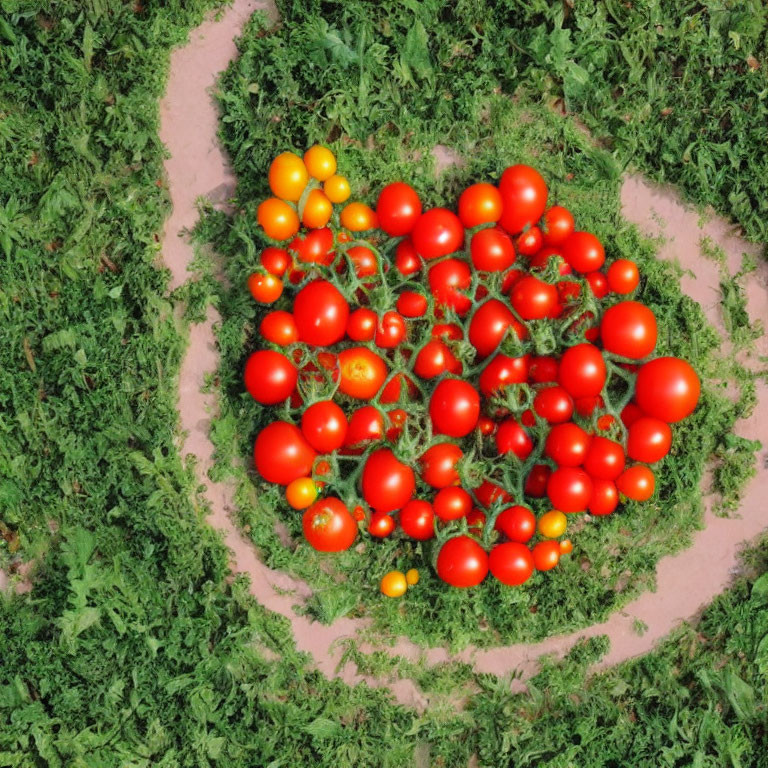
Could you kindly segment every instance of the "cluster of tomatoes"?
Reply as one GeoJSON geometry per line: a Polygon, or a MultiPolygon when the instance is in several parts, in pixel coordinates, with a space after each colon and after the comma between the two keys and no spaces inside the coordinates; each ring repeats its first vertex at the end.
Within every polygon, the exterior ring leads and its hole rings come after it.
{"type": "Polygon", "coordinates": [[[548,189],[539,172],[526,165],[508,166],[497,185],[477,182],[461,192],[456,212],[440,207],[424,211],[415,189],[402,182],[389,183],[381,192],[375,209],[355,201],[336,213],[333,206],[349,198],[350,184],[336,173],[336,159],[328,149],[316,145],[302,157],[284,152],[271,163],[268,180],[275,196],[260,204],[257,217],[267,236],[284,244],[266,248],[248,286],[261,304],[283,303],[260,316],[260,348],[247,359],[244,384],[258,403],[279,407],[280,416],[259,431],[254,448],[255,469],[266,481],[285,486],[288,505],[304,510],[303,529],[308,543],[321,552],[349,549],[363,530],[373,537],[403,536],[418,541],[434,540],[433,563],[441,580],[459,588],[480,584],[489,572],[506,585],[523,584],[535,570],[549,571],[573,545],[564,537],[569,514],[611,515],[622,498],[645,502],[655,491],[653,464],[670,452],[673,424],[693,413],[701,390],[698,377],[688,362],[672,357],[650,359],[657,342],[657,322],[651,308],[631,298],[641,281],[636,263],[620,258],[607,265],[603,246],[594,234],[576,230],[572,213],[558,205],[547,208],[548,189]]]}

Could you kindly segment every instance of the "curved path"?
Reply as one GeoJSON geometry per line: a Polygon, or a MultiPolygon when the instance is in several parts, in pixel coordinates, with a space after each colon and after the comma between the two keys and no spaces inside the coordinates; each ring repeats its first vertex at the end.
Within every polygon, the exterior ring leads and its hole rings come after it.
{"type": "MultiPolygon", "coordinates": [[[[520,675],[517,685],[534,673],[542,654],[564,655],[578,639],[606,633],[612,646],[598,666],[606,667],[647,652],[681,622],[692,618],[728,585],[739,564],[740,547],[768,526],[768,517],[763,512],[768,486],[768,474],[762,470],[748,487],[738,519],[716,518],[708,500],[703,529],[694,535],[692,547],[658,562],[656,592],[641,595],[602,624],[540,642],[449,654],[444,648],[424,649],[403,638],[388,651],[414,660],[423,657],[431,664],[452,660],[470,662],[477,671],[502,675],[517,669],[520,675]],[[639,636],[633,626],[637,619],[649,628],[639,636]]],[[[188,45],[173,52],[167,93],[161,105],[161,137],[172,155],[165,165],[174,210],[165,227],[163,257],[172,274],[172,289],[186,281],[193,250],[181,235],[197,221],[195,199],[204,195],[220,206],[235,194],[235,179],[217,140],[218,114],[210,93],[218,74],[237,53],[233,40],[254,9],[274,10],[263,2],[236,0],[218,22],[208,21],[194,32],[188,45]]],[[[211,307],[204,323],[190,327],[189,347],[180,372],[179,399],[183,454],[197,457],[197,473],[210,506],[209,523],[221,531],[232,554],[232,570],[249,574],[252,594],[264,606],[285,616],[291,623],[297,647],[311,655],[317,668],[329,677],[338,676],[348,683],[363,681],[389,688],[400,702],[421,709],[429,702],[411,681],[384,682],[359,676],[350,664],[338,670],[341,653],[337,643],[369,625],[365,620],[340,619],[328,627],[296,614],[292,604],[312,593],[307,585],[261,564],[253,547],[232,521],[233,487],[209,479],[214,449],[209,437],[210,416],[216,411],[216,394],[201,394],[205,377],[218,369],[218,355],[213,328],[220,318],[211,307]],[[275,590],[293,590],[293,595],[280,594],[275,590]]],[[[730,271],[738,270],[742,251],[757,251],[730,234],[728,223],[714,217],[701,229],[699,214],[683,206],[674,193],[650,185],[636,177],[627,177],[622,189],[623,214],[650,235],[663,234],[667,240],[659,252],[660,258],[677,259],[692,272],[683,278],[682,289],[703,306],[710,322],[721,330],[718,267],[700,256],[699,239],[706,234],[726,251],[730,271]]],[[[749,277],[749,315],[768,327],[768,266],[762,261],[759,272],[749,277]]],[[[737,431],[746,437],[758,438],[761,424],[768,424],[768,387],[760,382],[758,408],[748,421],[739,423],[737,431]]],[[[762,338],[759,353],[768,356],[768,343],[762,338]]]]}

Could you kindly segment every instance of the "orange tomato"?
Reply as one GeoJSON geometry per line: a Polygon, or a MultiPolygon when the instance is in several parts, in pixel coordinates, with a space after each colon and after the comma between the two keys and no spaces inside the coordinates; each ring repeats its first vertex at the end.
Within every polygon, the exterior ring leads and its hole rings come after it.
{"type": "Polygon", "coordinates": [[[320,181],[325,181],[334,175],[337,167],[336,158],[330,150],[320,145],[315,145],[306,151],[304,155],[304,164],[312,177],[320,181]]]}
{"type": "Polygon", "coordinates": [[[321,190],[317,189],[312,189],[306,199],[302,214],[302,223],[307,227],[313,229],[317,229],[325,227],[330,219],[333,208],[331,202],[321,190]]]}
{"type": "Polygon", "coordinates": [[[419,573],[417,569],[409,569],[405,575],[406,581],[409,586],[413,586],[417,584],[419,580],[419,573]]]}
{"type": "Polygon", "coordinates": [[[269,186],[276,197],[294,202],[298,201],[307,184],[309,177],[305,164],[299,156],[291,152],[284,152],[277,156],[271,163],[268,174],[269,186]]]}
{"type": "Polygon", "coordinates": [[[317,499],[318,491],[316,484],[311,478],[303,477],[291,481],[286,488],[286,499],[290,506],[295,509],[306,509],[317,499]]]}
{"type": "Polygon", "coordinates": [[[552,539],[557,538],[563,534],[567,527],[567,518],[565,514],[557,510],[551,510],[540,517],[538,523],[538,530],[541,535],[547,538],[552,539]]]}
{"type": "Polygon", "coordinates": [[[248,279],[248,287],[254,299],[261,303],[269,304],[275,302],[281,295],[283,291],[283,284],[279,277],[268,273],[252,273],[248,279]]]}
{"type": "Polygon", "coordinates": [[[360,202],[351,202],[342,210],[340,220],[342,226],[352,231],[362,231],[372,229],[376,227],[378,222],[375,212],[368,206],[360,202]]]}
{"type": "Polygon", "coordinates": [[[332,203],[341,203],[346,201],[349,197],[351,193],[350,185],[347,179],[339,175],[335,174],[324,181],[323,190],[332,203]]]}
{"type": "Polygon", "coordinates": [[[573,547],[572,543],[569,539],[565,539],[560,542],[560,554],[569,554],[573,551],[573,547]]]}
{"type": "Polygon", "coordinates": [[[401,597],[407,590],[408,583],[404,574],[398,571],[389,571],[382,579],[380,585],[380,589],[383,594],[389,597],[394,598],[401,597]]]}
{"type": "Polygon", "coordinates": [[[535,568],[539,571],[545,571],[553,569],[558,564],[560,557],[560,542],[551,541],[543,541],[539,542],[533,547],[532,552],[535,568]]]}
{"type": "Polygon", "coordinates": [[[377,394],[385,380],[387,373],[387,368],[383,359],[366,347],[353,347],[339,352],[338,359],[341,374],[339,388],[341,392],[355,398],[369,400],[377,394]]]}
{"type": "Polygon", "coordinates": [[[277,198],[273,197],[262,202],[259,206],[257,212],[258,223],[262,226],[267,236],[276,240],[285,240],[291,238],[299,231],[299,220],[296,211],[287,203],[277,198]]]}

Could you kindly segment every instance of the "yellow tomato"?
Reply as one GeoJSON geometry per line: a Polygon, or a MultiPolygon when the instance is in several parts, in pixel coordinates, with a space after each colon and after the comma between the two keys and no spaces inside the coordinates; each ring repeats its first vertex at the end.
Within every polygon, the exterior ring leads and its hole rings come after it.
{"type": "Polygon", "coordinates": [[[560,541],[560,550],[561,554],[569,554],[572,552],[573,548],[572,542],[568,539],[560,541]]]}
{"type": "Polygon", "coordinates": [[[402,572],[396,571],[390,571],[381,579],[380,589],[383,594],[389,597],[394,598],[402,596],[407,591],[407,584],[406,577],[402,572]]]}
{"type": "Polygon", "coordinates": [[[353,202],[344,207],[341,213],[340,219],[342,226],[352,231],[362,231],[372,229],[376,227],[378,222],[375,212],[368,206],[360,202],[353,202]]]}
{"type": "Polygon", "coordinates": [[[289,152],[284,152],[276,157],[270,166],[268,177],[271,190],[279,198],[295,202],[298,201],[307,184],[309,177],[307,169],[299,155],[289,152]]]}
{"type": "Polygon", "coordinates": [[[248,279],[248,287],[252,295],[256,301],[267,304],[272,303],[278,299],[283,291],[283,284],[279,277],[271,274],[253,273],[248,279]]]}
{"type": "Polygon", "coordinates": [[[337,166],[336,159],[332,152],[324,146],[316,145],[306,151],[304,155],[304,163],[311,176],[320,181],[324,181],[335,174],[337,166]]]}
{"type": "Polygon", "coordinates": [[[268,237],[277,240],[286,240],[292,237],[299,231],[299,220],[296,211],[287,203],[282,200],[273,197],[262,202],[259,206],[257,212],[257,221],[263,228],[268,237]]]}
{"type": "Polygon", "coordinates": [[[419,573],[417,569],[409,569],[405,575],[406,581],[409,586],[413,586],[417,584],[419,580],[419,573]]]}
{"type": "Polygon", "coordinates": [[[311,478],[305,477],[296,479],[289,483],[286,489],[286,498],[290,506],[296,509],[305,509],[310,506],[316,500],[318,493],[317,486],[311,478]]]}
{"type": "Polygon", "coordinates": [[[543,515],[538,521],[538,530],[540,534],[547,538],[557,538],[563,534],[567,527],[567,518],[565,514],[557,510],[551,510],[543,515]]]}
{"type": "Polygon", "coordinates": [[[302,223],[307,227],[312,229],[325,227],[330,219],[333,209],[331,203],[323,192],[318,189],[312,189],[307,197],[302,214],[302,223]]]}
{"type": "Polygon", "coordinates": [[[332,203],[341,203],[346,201],[349,197],[351,193],[350,185],[347,179],[342,176],[334,174],[324,182],[323,187],[325,194],[332,203]]]}

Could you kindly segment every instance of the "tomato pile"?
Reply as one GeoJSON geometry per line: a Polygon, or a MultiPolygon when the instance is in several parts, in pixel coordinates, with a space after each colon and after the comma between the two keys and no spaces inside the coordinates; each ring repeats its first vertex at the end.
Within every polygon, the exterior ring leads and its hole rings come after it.
{"type": "MultiPolygon", "coordinates": [[[[315,145],[302,157],[286,151],[268,169],[273,196],[258,205],[257,218],[267,237],[278,243],[262,250],[260,267],[249,277],[250,292],[266,308],[259,318],[259,348],[247,359],[244,385],[257,402],[274,408],[274,419],[256,435],[254,467],[265,481],[285,486],[286,505],[303,512],[303,532],[310,545],[323,553],[349,549],[361,535],[372,540],[395,536],[431,544],[432,563],[440,579],[455,587],[474,587],[491,574],[505,585],[521,585],[536,571],[550,571],[573,546],[565,536],[570,514],[610,515],[624,500],[648,501],[656,490],[652,465],[670,452],[673,424],[692,414],[701,392],[698,376],[686,360],[653,356],[659,331],[653,310],[634,298],[642,281],[636,263],[622,258],[607,263],[604,247],[594,234],[578,230],[568,209],[548,203],[548,187],[538,171],[524,164],[505,168],[497,185],[476,182],[460,193],[456,212],[440,207],[425,210],[415,189],[400,180],[381,189],[375,209],[361,202],[349,202],[350,183],[336,172],[336,159],[329,149],[315,145]]],[[[401,574],[383,591],[402,594],[406,586],[401,574]]]]}

